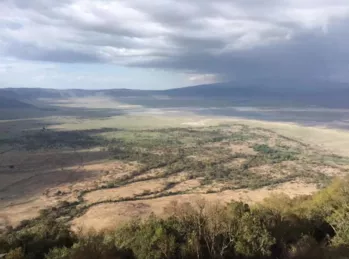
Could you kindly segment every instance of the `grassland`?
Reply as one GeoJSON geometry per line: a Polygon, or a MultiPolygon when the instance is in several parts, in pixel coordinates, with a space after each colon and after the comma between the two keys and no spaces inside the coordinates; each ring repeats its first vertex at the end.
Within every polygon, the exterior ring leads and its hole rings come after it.
{"type": "MultiPolygon", "coordinates": [[[[21,228],[29,223],[28,219],[44,217],[49,214],[66,223],[71,223],[75,229],[92,227],[102,229],[119,223],[133,216],[145,216],[154,213],[161,216],[165,205],[175,200],[194,201],[200,197],[215,201],[229,202],[234,199],[250,203],[262,200],[273,193],[283,192],[293,197],[310,194],[327,185],[332,178],[347,175],[349,170],[349,155],[346,151],[347,132],[277,123],[268,123],[228,118],[217,118],[198,116],[182,116],[172,115],[164,116],[143,114],[139,115],[109,115],[105,111],[104,116],[88,117],[86,111],[83,116],[50,114],[49,116],[26,119],[9,119],[0,121],[0,178],[0,228],[4,229],[10,226],[21,228]],[[317,139],[316,144],[312,133],[317,139]]],[[[73,105],[63,102],[66,107],[77,107],[84,102],[73,105]]]]}

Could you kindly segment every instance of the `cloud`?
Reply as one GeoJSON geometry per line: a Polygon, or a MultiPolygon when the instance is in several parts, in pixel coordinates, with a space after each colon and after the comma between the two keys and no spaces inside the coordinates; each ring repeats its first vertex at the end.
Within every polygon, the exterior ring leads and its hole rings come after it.
{"type": "Polygon", "coordinates": [[[191,83],[191,85],[207,84],[219,82],[219,78],[214,74],[190,74],[189,73],[188,78],[191,83]]]}
{"type": "Polygon", "coordinates": [[[280,77],[320,77],[345,79],[349,64],[349,33],[347,29],[349,25],[349,2],[345,0],[271,0],[267,1],[253,0],[218,1],[200,0],[187,1],[183,0],[118,0],[113,1],[97,0],[93,1],[85,0],[1,0],[0,5],[0,56],[18,59],[67,63],[113,63],[124,66],[168,69],[188,73],[188,77],[201,82],[239,78],[280,77]]]}

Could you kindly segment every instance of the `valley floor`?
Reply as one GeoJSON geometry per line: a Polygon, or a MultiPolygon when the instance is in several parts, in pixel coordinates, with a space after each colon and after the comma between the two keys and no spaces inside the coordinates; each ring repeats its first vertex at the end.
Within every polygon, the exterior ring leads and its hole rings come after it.
{"type": "Polygon", "coordinates": [[[145,114],[135,115],[96,117],[51,116],[34,119],[6,120],[0,121],[0,131],[4,133],[0,139],[0,229],[24,224],[26,220],[48,213],[65,222],[72,224],[73,230],[94,228],[98,230],[113,227],[133,217],[146,217],[153,213],[160,216],[164,214],[164,208],[172,202],[177,201],[193,203],[200,199],[223,203],[233,200],[251,203],[258,202],[271,195],[280,195],[284,193],[292,197],[312,194],[329,183],[332,178],[346,176],[349,171],[349,131],[310,127],[293,124],[255,121],[229,118],[189,115],[177,117],[173,115],[165,116],[145,114]]]}

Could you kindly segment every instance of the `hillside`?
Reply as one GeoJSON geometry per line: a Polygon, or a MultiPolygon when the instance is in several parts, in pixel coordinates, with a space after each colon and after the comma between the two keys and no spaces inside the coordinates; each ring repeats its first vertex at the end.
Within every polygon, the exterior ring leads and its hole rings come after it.
{"type": "Polygon", "coordinates": [[[8,253],[6,258],[17,259],[94,259],[98,258],[113,259],[175,259],[179,258],[191,259],[317,259],[348,258],[349,250],[348,223],[349,209],[348,211],[349,194],[347,189],[348,179],[344,181],[336,181],[326,189],[311,196],[305,196],[293,199],[285,195],[270,197],[257,205],[253,206],[239,202],[231,202],[225,205],[218,203],[210,203],[204,200],[197,200],[195,204],[190,204],[179,201],[167,205],[164,209],[167,214],[164,219],[153,215],[142,221],[136,220],[105,232],[74,233],[60,221],[55,219],[57,215],[62,214],[67,217],[74,212],[74,202],[68,202],[62,203],[60,209],[54,208],[42,211],[37,219],[24,222],[14,230],[9,230],[7,234],[0,237],[0,253],[8,253]]]}
{"type": "Polygon", "coordinates": [[[28,108],[36,108],[32,105],[18,100],[5,97],[1,96],[0,97],[0,109],[11,109],[28,108]]]}

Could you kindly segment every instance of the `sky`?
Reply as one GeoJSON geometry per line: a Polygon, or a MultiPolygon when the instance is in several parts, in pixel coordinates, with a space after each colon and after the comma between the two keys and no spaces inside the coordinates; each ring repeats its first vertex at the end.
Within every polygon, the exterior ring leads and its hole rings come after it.
{"type": "Polygon", "coordinates": [[[262,78],[293,78],[322,79],[349,82],[349,0],[159,0],[0,0],[0,87],[28,87],[100,89],[105,88],[162,89],[245,79],[257,81],[262,78]]]}

